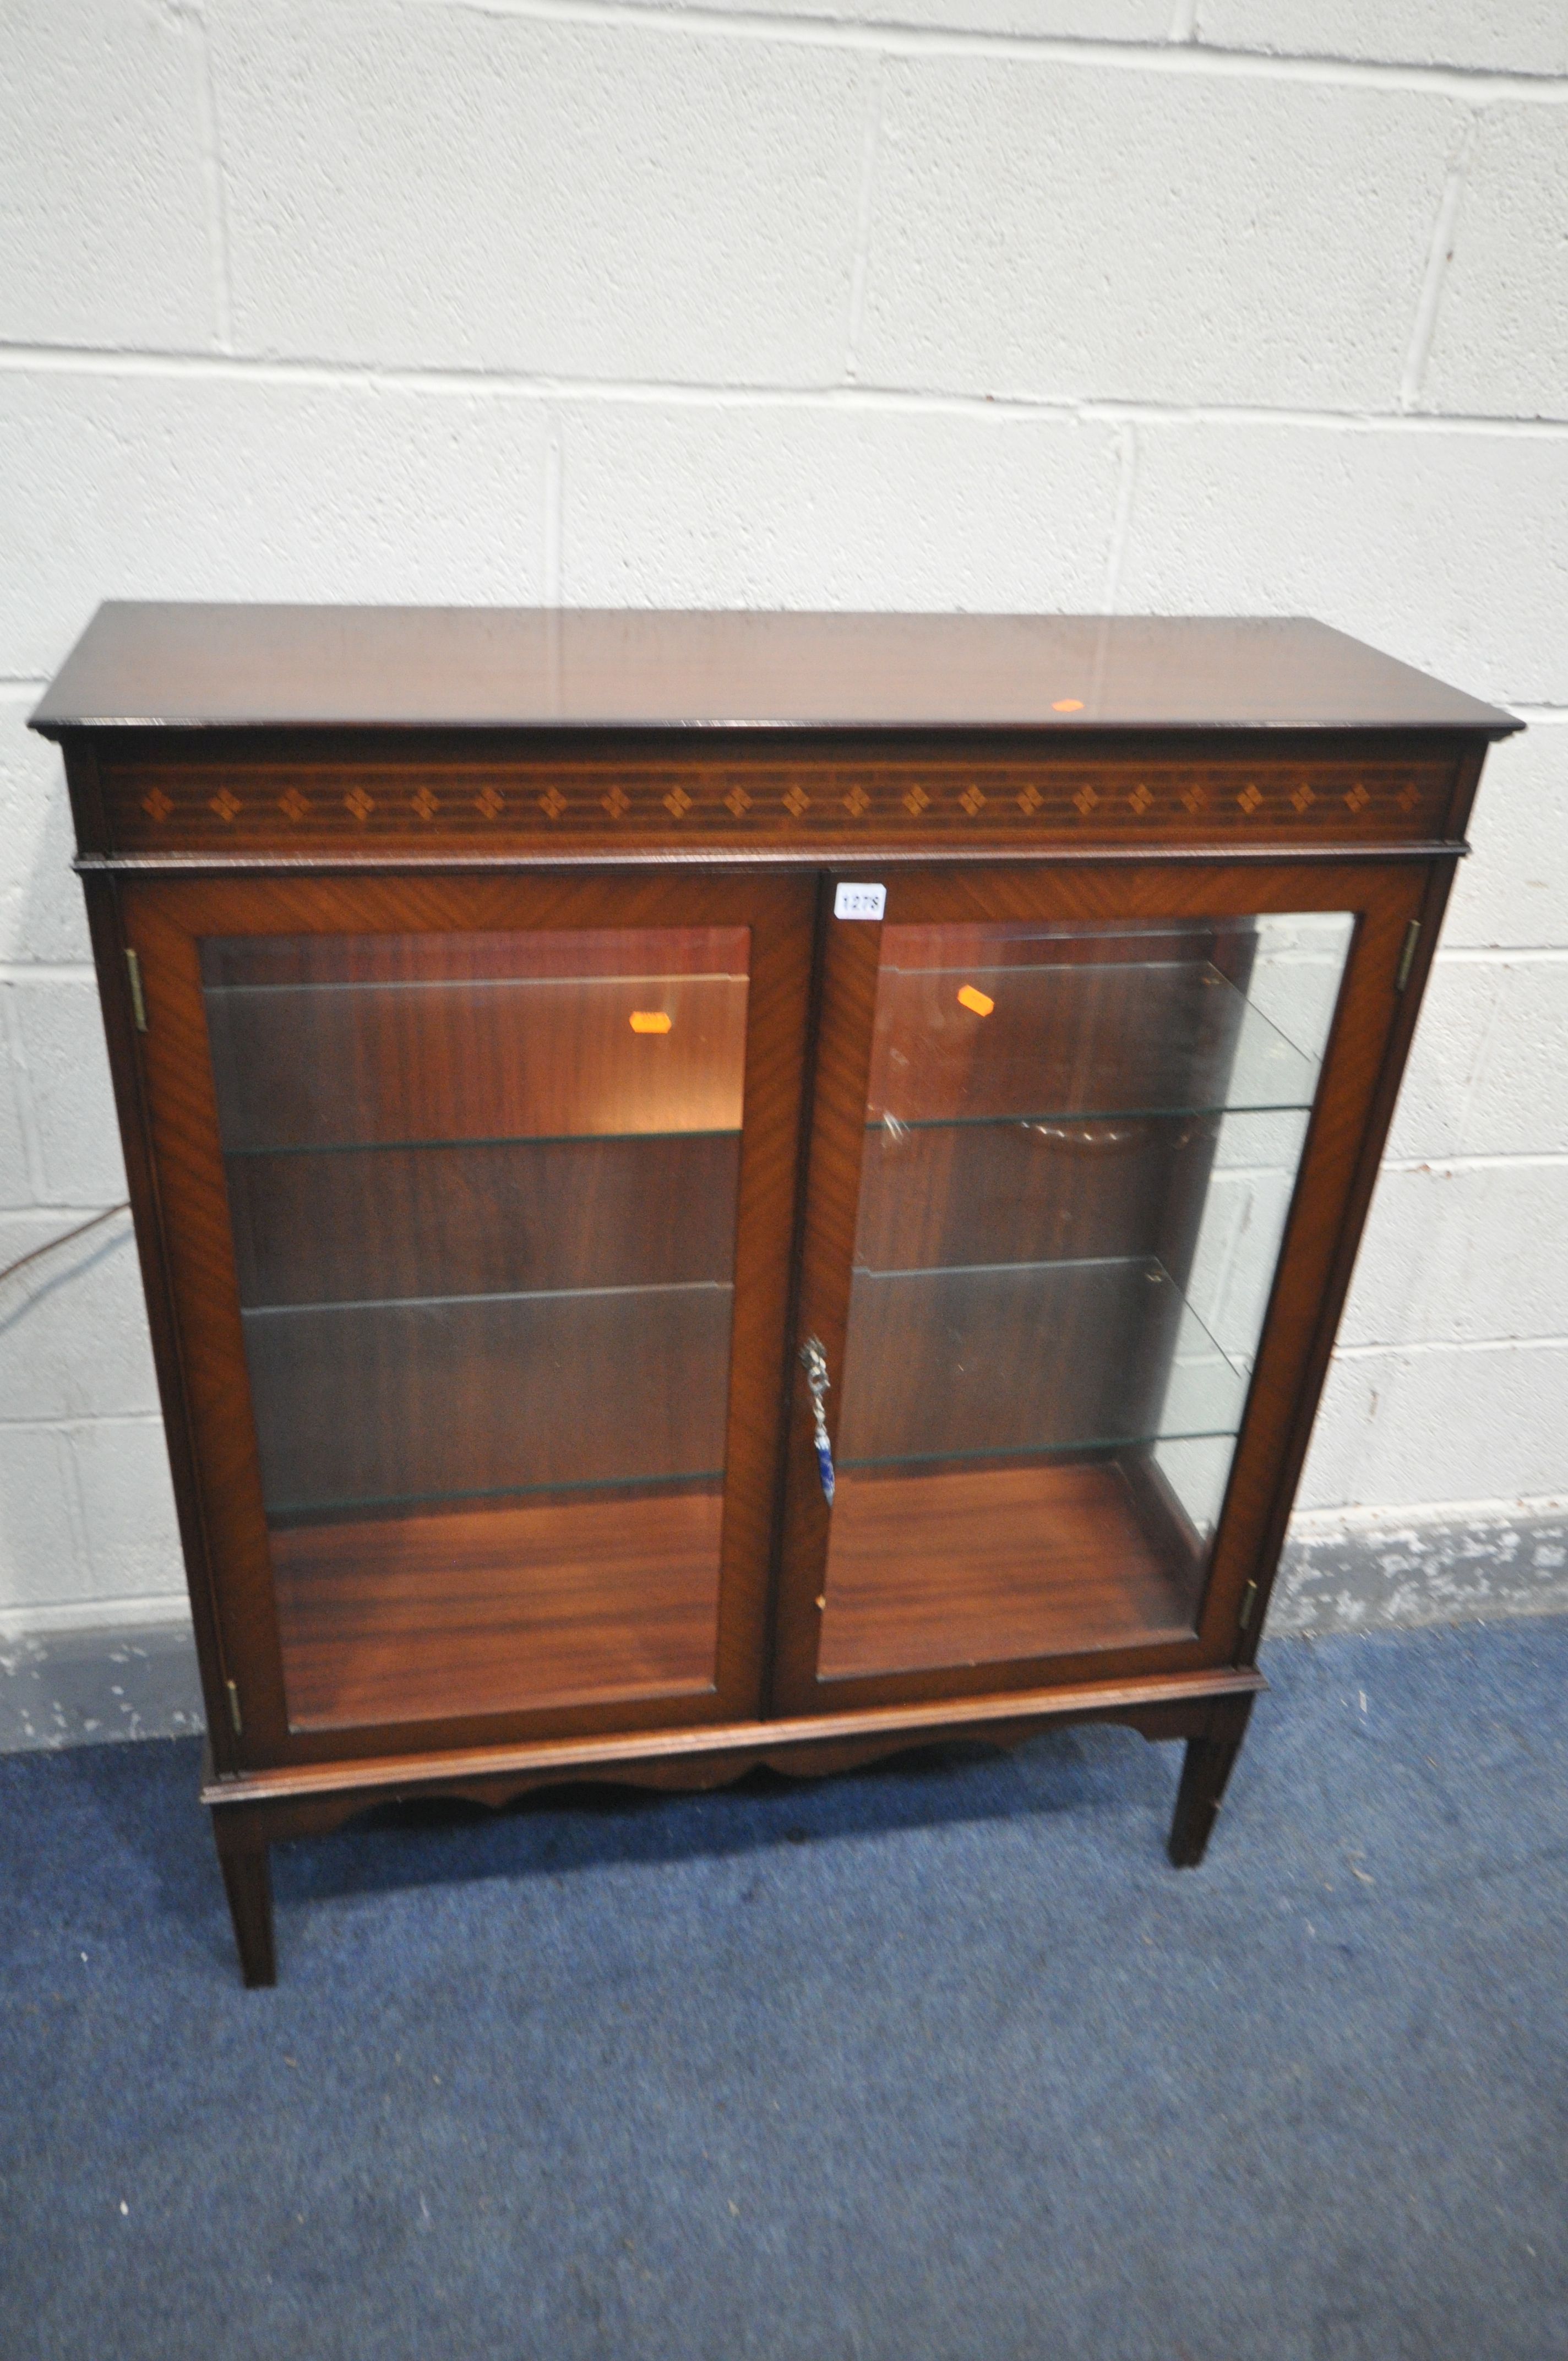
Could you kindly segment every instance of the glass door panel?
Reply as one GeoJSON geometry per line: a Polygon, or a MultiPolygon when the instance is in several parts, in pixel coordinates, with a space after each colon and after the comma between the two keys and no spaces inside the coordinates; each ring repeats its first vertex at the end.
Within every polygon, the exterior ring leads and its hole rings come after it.
{"type": "Polygon", "coordinates": [[[751,930],[726,927],[537,932],[207,938],[201,964],[291,1728],[310,1730],[698,1692],[714,1684],[751,930]]]}
{"type": "Polygon", "coordinates": [[[883,928],[817,1674],[849,1678],[1135,1646],[1191,1636],[1354,923],[1349,913],[1137,924],[889,925],[883,928]]]}

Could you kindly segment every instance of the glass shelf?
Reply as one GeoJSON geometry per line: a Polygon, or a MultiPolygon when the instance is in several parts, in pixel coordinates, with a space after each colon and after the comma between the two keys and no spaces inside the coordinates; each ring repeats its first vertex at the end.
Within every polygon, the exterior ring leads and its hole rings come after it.
{"type": "Polygon", "coordinates": [[[738,1123],[707,1129],[643,1129],[622,1132],[511,1133],[484,1136],[390,1139],[326,1139],[281,1146],[267,1144],[225,1148],[225,1159],[248,1159],[308,1156],[357,1156],[453,1150],[562,1146],[590,1142],[596,1145],[631,1141],[698,1140],[736,1137],[740,1127],[738,1123]]]}
{"type": "Polygon", "coordinates": [[[242,1305],[248,1307],[426,1297],[560,1291],[578,1288],[730,1279],[740,1135],[722,1132],[511,1142],[480,1141],[257,1154],[228,1160],[226,1174],[242,1305]]]}
{"type": "Polygon", "coordinates": [[[723,1485],[723,1469],[718,1467],[685,1469],[661,1477],[609,1476],[567,1484],[518,1483],[466,1489],[415,1490],[269,1504],[269,1526],[282,1532],[301,1525],[313,1530],[340,1521],[379,1518],[384,1512],[414,1510],[432,1515],[496,1504],[548,1503],[562,1506],[622,1498],[655,1498],[663,1494],[701,1492],[723,1485]]]}
{"type": "Polygon", "coordinates": [[[1038,1124],[1307,1108],[1315,1095],[1321,1061],[1298,1047],[1208,961],[1184,960],[889,970],[882,977],[867,1128],[1004,1122],[1038,1124]]]}
{"type": "Polygon", "coordinates": [[[242,1308],[243,1321],[372,1312],[424,1311],[478,1304],[532,1304],[587,1302],[629,1295],[650,1299],[662,1295],[690,1292],[695,1286],[730,1291],[723,1281],[700,1281],[658,1284],[527,1290],[481,1290],[423,1295],[416,1294],[365,1298],[334,1298],[320,1301],[247,1305],[242,1308]]]}
{"type": "Polygon", "coordinates": [[[839,1456],[845,1468],[1112,1451],[1170,1441],[1236,1433],[1249,1378],[1209,1333],[1157,1258],[1137,1257],[891,1272],[856,1269],[845,1360],[845,1407],[839,1439],[839,1456]]]}
{"type": "Polygon", "coordinates": [[[663,971],[644,975],[629,973],[548,975],[416,976],[205,983],[203,989],[208,996],[290,994],[315,995],[356,993],[403,994],[419,993],[552,992],[565,984],[576,991],[614,988],[636,994],[641,989],[661,990],[673,983],[703,984],[746,983],[746,974],[685,972],[678,975],[663,971]]]}
{"type": "Polygon", "coordinates": [[[729,1285],[703,1280],[693,1284],[273,1307],[242,1312],[268,1513],[291,1517],[410,1497],[425,1499],[675,1479],[704,1480],[723,1466],[732,1289],[729,1285]]]}
{"type": "Polygon", "coordinates": [[[748,979],[724,972],[638,976],[540,976],[206,984],[204,997],[219,1095],[221,1137],[225,1155],[488,1140],[706,1134],[740,1128],[748,979]]]}

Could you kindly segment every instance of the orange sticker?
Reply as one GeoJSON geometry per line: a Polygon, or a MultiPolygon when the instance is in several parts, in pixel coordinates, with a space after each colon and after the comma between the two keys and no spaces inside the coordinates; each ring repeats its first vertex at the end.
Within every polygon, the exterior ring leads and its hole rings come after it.
{"type": "Polygon", "coordinates": [[[966,984],[958,991],[957,997],[959,1004],[981,1016],[990,1016],[995,1005],[993,999],[971,985],[966,984]]]}
{"type": "Polygon", "coordinates": [[[1062,698],[1053,701],[1052,710],[1058,712],[1077,712],[1084,709],[1082,701],[1075,698],[1062,698]]]}
{"type": "Polygon", "coordinates": [[[669,1014],[662,1012],[632,1011],[630,1021],[631,1028],[635,1033],[660,1035],[668,1033],[672,1028],[673,1020],[669,1014]]]}

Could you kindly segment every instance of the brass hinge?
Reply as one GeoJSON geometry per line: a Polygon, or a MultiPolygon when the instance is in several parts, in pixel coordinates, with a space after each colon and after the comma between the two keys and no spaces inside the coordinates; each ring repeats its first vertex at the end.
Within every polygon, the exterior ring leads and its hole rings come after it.
{"type": "Polygon", "coordinates": [[[1250,1623],[1256,1601],[1258,1584],[1255,1578],[1248,1581],[1243,1593],[1238,1620],[1239,1628],[1245,1631],[1250,1623]]]}
{"type": "Polygon", "coordinates": [[[1420,921],[1413,919],[1408,924],[1396,976],[1396,991],[1401,994],[1406,990],[1412,970],[1420,931],[1420,921]]]}
{"type": "Polygon", "coordinates": [[[128,975],[134,1024],[137,1030],[144,1035],[148,1030],[148,1016],[138,954],[133,948],[126,947],[125,957],[128,975]]]}
{"type": "Polygon", "coordinates": [[[234,1731],[236,1736],[243,1735],[243,1719],[237,1684],[230,1678],[225,1684],[229,1714],[234,1731]]]}

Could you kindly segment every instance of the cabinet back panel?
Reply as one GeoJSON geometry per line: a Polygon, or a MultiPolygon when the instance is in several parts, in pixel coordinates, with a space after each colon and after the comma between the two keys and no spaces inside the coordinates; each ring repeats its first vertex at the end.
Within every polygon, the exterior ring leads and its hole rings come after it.
{"type": "Polygon", "coordinates": [[[1050,1116],[1213,1110],[1228,1104],[1304,1104],[1316,1079],[1307,1061],[1257,1014],[1208,953],[1211,930],[1202,929],[1193,945],[1148,956],[1113,939],[1119,959],[1064,959],[1058,942],[999,940],[994,958],[979,946],[974,960],[916,969],[884,964],[880,983],[867,1117],[905,1126],[1034,1115],[1050,1116]]]}
{"type": "Polygon", "coordinates": [[[1171,1211],[1203,1191],[1219,1127],[1216,1116],[1017,1121],[867,1133],[856,1247],[856,1266],[875,1271],[1154,1254],[1178,1277],[1193,1223],[1171,1211]]]}
{"type": "Polygon", "coordinates": [[[1239,1423],[1245,1382],[1191,1315],[1168,1272],[1152,1258],[1118,1258],[1081,1264],[1024,1264],[891,1275],[856,1274],[846,1355],[846,1394],[839,1443],[844,1463],[1097,1448],[1175,1436],[1231,1434],[1239,1423]]]}
{"type": "Polygon", "coordinates": [[[728,979],[609,979],[480,985],[280,988],[208,994],[213,1056],[222,1086],[225,1151],[436,1140],[709,1131],[739,1127],[747,983],[728,979]],[[633,1027],[633,1016],[668,1020],[664,1027],[633,1027]]]}
{"type": "Polygon", "coordinates": [[[205,987],[232,988],[316,984],[500,981],[643,975],[695,976],[746,968],[748,929],[741,927],[674,927],[532,930],[482,928],[455,932],[258,935],[204,939],[201,951],[202,980],[205,987]]]}
{"type": "Polygon", "coordinates": [[[731,1279],[740,1135],[729,1132],[707,1135],[649,1134],[638,1137],[491,1143],[228,1158],[226,1174],[243,1304],[247,1307],[445,1293],[477,1294],[557,1288],[657,1285],[731,1279]]]}
{"type": "Polygon", "coordinates": [[[272,1518],[350,1504],[711,1475],[723,1467],[732,1293],[727,1286],[701,1284],[665,1290],[456,1299],[246,1313],[245,1326],[267,1507],[272,1518]]]}

